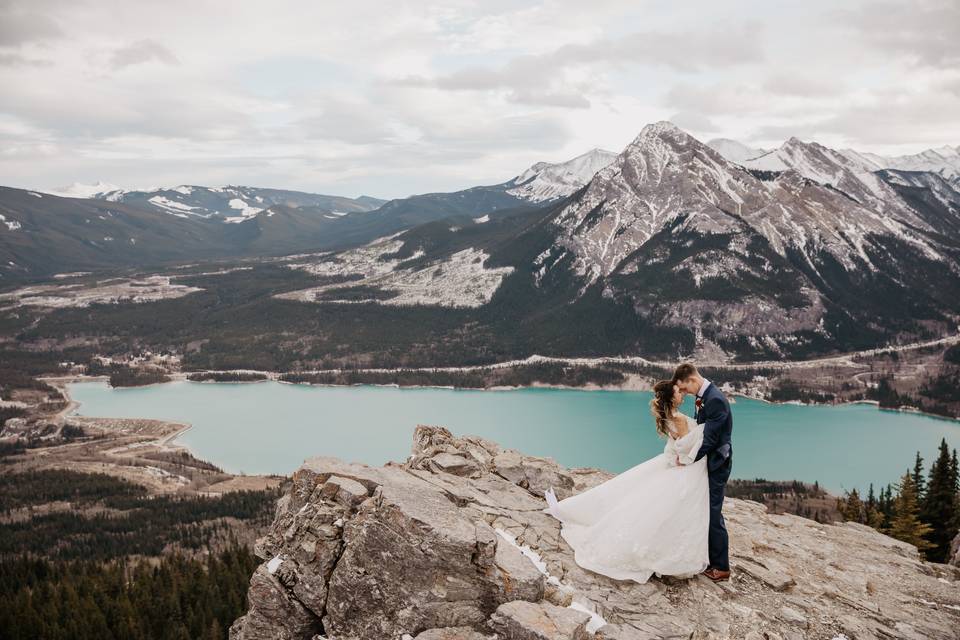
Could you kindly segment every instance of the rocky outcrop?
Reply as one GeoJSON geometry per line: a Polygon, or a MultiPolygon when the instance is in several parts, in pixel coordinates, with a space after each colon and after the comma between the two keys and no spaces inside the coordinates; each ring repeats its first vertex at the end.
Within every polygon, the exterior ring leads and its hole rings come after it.
{"type": "Polygon", "coordinates": [[[326,457],[310,459],[294,475],[291,491],[278,502],[275,521],[269,533],[258,541],[256,554],[265,561],[251,578],[248,612],[230,628],[231,640],[326,638],[340,640],[453,640],[633,640],[663,638],[837,638],[960,638],[960,568],[923,562],[914,548],[856,523],[827,525],[794,516],[769,514],[760,503],[730,499],[724,507],[731,536],[733,580],[716,585],[702,576],[689,580],[656,578],[645,584],[614,580],[578,567],[556,521],[544,512],[543,490],[552,485],[561,500],[612,477],[600,469],[562,467],[550,458],[531,457],[476,436],[455,437],[443,427],[417,426],[410,459],[377,468],[326,457]]]}
{"type": "Polygon", "coordinates": [[[954,538],[951,543],[950,554],[950,559],[949,563],[954,566],[960,567],[960,532],[954,538]]]}

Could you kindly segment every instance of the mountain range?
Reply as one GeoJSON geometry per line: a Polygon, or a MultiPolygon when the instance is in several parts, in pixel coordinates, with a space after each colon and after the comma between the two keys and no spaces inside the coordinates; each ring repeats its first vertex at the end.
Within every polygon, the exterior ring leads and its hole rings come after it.
{"type": "Polygon", "coordinates": [[[0,277],[9,282],[48,276],[58,272],[122,266],[145,266],[177,261],[284,254],[302,251],[335,249],[358,244],[424,223],[453,216],[479,216],[503,209],[544,206],[566,196],[586,182],[617,154],[596,149],[563,163],[539,162],[507,182],[449,193],[431,193],[387,201],[367,196],[350,198],[293,191],[228,185],[219,187],[185,185],[147,190],[124,190],[102,182],[91,185],[75,184],[48,193],[0,186],[0,277]]]}
{"type": "Polygon", "coordinates": [[[950,155],[942,150],[895,161],[915,168],[923,158],[929,171],[879,166],[893,161],[792,138],[771,151],[727,141],[702,142],[667,121],[647,125],[618,155],[597,149],[562,164],[539,163],[507,182],[450,193],[425,194],[386,202],[238,187],[180,187],[152,192],[110,191],[89,199],[68,199],[16,189],[0,189],[0,250],[5,261],[34,275],[60,270],[233,256],[315,253],[287,260],[287,265],[315,284],[275,295],[286,304],[338,307],[337,318],[361,317],[370,306],[397,311],[417,305],[423,326],[406,338],[422,344],[468,344],[485,352],[577,354],[691,354],[754,359],[807,356],[939,335],[955,330],[960,312],[960,194],[950,155]],[[458,308],[463,325],[437,318],[458,308]],[[431,334],[438,322],[452,333],[431,334]]]}
{"type": "Polygon", "coordinates": [[[432,222],[375,243],[292,266],[323,277],[335,276],[350,280],[283,294],[283,298],[316,303],[370,302],[378,304],[476,308],[479,319],[549,352],[691,353],[694,349],[752,358],[779,358],[863,347],[954,330],[960,307],[960,193],[941,173],[870,168],[849,154],[794,139],[756,159],[733,162],[669,122],[651,124],[581,189],[545,208],[509,211],[468,224],[432,222]]]}
{"type": "MultiPolygon", "coordinates": [[[[956,186],[960,186],[960,145],[954,147],[945,145],[939,148],[926,150],[917,154],[897,156],[885,156],[848,149],[842,149],[837,152],[847,157],[850,161],[868,171],[878,171],[883,169],[934,173],[951,182],[956,186]]],[[[776,150],[750,146],[735,140],[719,138],[708,141],[708,145],[729,160],[753,168],[780,170],[794,167],[782,159],[785,148],[799,141],[793,137],[776,150]]]]}

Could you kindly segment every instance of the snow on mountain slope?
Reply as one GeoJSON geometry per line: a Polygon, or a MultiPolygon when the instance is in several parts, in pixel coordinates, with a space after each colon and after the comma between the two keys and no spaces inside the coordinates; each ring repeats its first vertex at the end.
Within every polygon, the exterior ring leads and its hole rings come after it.
{"type": "Polygon", "coordinates": [[[252,206],[241,198],[233,198],[227,203],[231,208],[239,211],[239,216],[229,216],[225,218],[225,222],[232,223],[242,222],[253,217],[265,209],[261,207],[256,207],[252,206]]]}
{"type": "Polygon", "coordinates": [[[932,260],[946,260],[935,244],[920,232],[934,229],[880,177],[860,169],[843,156],[817,144],[807,144],[794,139],[755,162],[764,168],[777,167],[782,173],[764,182],[667,121],[648,125],[611,165],[600,172],[583,193],[554,219],[563,231],[557,244],[575,255],[576,272],[591,281],[615,272],[625,259],[658,233],[678,222],[680,230],[709,234],[759,234],[781,257],[796,249],[813,264],[817,255],[825,251],[847,269],[872,268],[873,236],[892,236],[909,244],[932,260]]]}
{"type": "Polygon", "coordinates": [[[937,231],[951,235],[960,234],[960,185],[953,183],[938,173],[926,171],[910,171],[891,169],[884,169],[876,173],[893,188],[915,209],[923,213],[925,218],[937,231]]]}
{"type": "Polygon", "coordinates": [[[596,173],[608,165],[617,157],[616,153],[599,149],[593,149],[565,162],[557,163],[537,162],[507,184],[517,185],[507,190],[507,193],[531,202],[542,202],[568,196],[591,180],[596,173]]]}
{"type": "MultiPolygon", "coordinates": [[[[956,312],[952,297],[960,293],[960,227],[940,205],[914,209],[899,190],[855,160],[818,145],[792,140],[755,163],[773,173],[755,172],[734,163],[667,121],[646,126],[618,157],[549,220],[558,230],[553,244],[537,256],[532,265],[534,287],[557,279],[562,264],[582,279],[578,299],[596,282],[606,298],[627,300],[640,317],[694,333],[694,343],[704,348],[777,354],[800,351],[839,339],[838,317],[859,327],[897,314],[889,306],[890,295],[937,319],[956,312]]],[[[926,194],[929,187],[909,186],[926,194]]]]}
{"type": "MultiPolygon", "coordinates": [[[[894,169],[906,171],[925,171],[936,173],[960,187],[960,146],[945,145],[935,149],[929,149],[916,154],[897,156],[885,156],[853,149],[829,150],[833,153],[845,157],[851,165],[863,171],[877,171],[883,169],[894,169]]],[[[797,141],[793,138],[777,149],[751,155],[751,148],[737,141],[724,139],[710,140],[709,145],[733,162],[742,163],[749,161],[749,166],[755,169],[781,171],[788,167],[797,168],[788,156],[791,140],[797,141]]],[[[818,179],[811,175],[810,179],[818,179]]]]}
{"type": "Polygon", "coordinates": [[[98,194],[119,190],[118,186],[100,181],[93,183],[85,183],[75,182],[69,185],[58,187],[44,191],[43,192],[62,197],[81,198],[90,198],[94,197],[98,194]]]}
{"type": "Polygon", "coordinates": [[[737,211],[746,202],[749,208],[759,208],[760,182],[669,122],[660,122],[646,126],[613,162],[599,172],[590,183],[585,193],[561,212],[555,221],[563,230],[561,244],[576,255],[576,272],[592,280],[612,272],[623,259],[661,229],[682,214],[689,214],[691,224],[719,230],[732,227],[736,222],[722,210],[737,211]]]}
{"type": "Polygon", "coordinates": [[[791,169],[806,178],[841,191],[861,205],[875,211],[893,216],[902,222],[925,229],[930,228],[903,200],[896,191],[876,174],[877,167],[867,158],[834,150],[815,142],[805,143],[793,136],[777,149],[751,160],[743,162],[743,166],[752,169],[779,171],[791,169]]]}
{"type": "Polygon", "coordinates": [[[758,157],[769,152],[769,150],[757,147],[751,147],[735,140],[723,138],[718,138],[708,141],[706,144],[732,162],[738,163],[758,157]]]}
{"type": "Polygon", "coordinates": [[[360,213],[375,209],[382,201],[370,198],[355,199],[291,191],[230,185],[217,187],[208,187],[192,185],[177,186],[145,191],[123,190],[101,191],[88,197],[143,206],[150,209],[184,218],[208,218],[219,219],[227,223],[239,223],[252,219],[272,206],[279,205],[294,208],[315,208],[318,215],[333,215],[337,217],[353,212],[360,213]]]}
{"type": "Polygon", "coordinates": [[[913,171],[927,171],[936,173],[960,186],[960,145],[955,147],[945,146],[935,149],[930,149],[917,154],[885,158],[885,168],[913,171]]]}
{"type": "Polygon", "coordinates": [[[365,246],[332,255],[325,255],[313,262],[288,264],[290,268],[300,269],[319,276],[345,276],[353,279],[280,294],[275,297],[305,302],[346,303],[375,303],[392,306],[426,305],[444,307],[478,307],[489,302],[505,277],[514,271],[513,267],[486,268],[485,264],[490,255],[483,250],[470,247],[424,264],[402,266],[424,256],[422,249],[402,260],[393,256],[405,242],[392,236],[374,241],[365,246]],[[355,293],[360,287],[359,298],[355,293]]]}

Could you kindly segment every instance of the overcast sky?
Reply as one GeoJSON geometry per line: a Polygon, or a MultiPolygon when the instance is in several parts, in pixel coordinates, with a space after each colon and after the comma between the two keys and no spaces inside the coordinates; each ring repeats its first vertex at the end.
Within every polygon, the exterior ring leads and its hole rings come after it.
{"type": "Polygon", "coordinates": [[[776,146],[789,136],[878,153],[907,153],[960,142],[960,2],[954,0],[879,2],[762,1],[696,2],[595,0],[442,2],[284,1],[0,0],[0,185],[38,188],[101,180],[125,187],[242,184],[354,196],[366,194],[387,198],[505,181],[537,160],[562,161],[596,146],[619,152],[649,122],[668,118],[703,140],[726,136],[761,146],[776,146]]]}

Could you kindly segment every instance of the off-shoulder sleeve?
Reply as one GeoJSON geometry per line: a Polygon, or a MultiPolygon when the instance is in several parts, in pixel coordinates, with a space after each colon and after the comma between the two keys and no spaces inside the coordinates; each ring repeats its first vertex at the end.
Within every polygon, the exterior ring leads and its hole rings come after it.
{"type": "Polygon", "coordinates": [[[676,462],[677,452],[676,445],[677,441],[671,436],[668,436],[664,449],[664,453],[667,466],[677,466],[677,460],[676,462]]]}
{"type": "Polygon", "coordinates": [[[696,455],[702,445],[703,439],[703,428],[695,423],[692,423],[687,434],[674,442],[675,455],[678,455],[683,464],[692,464],[696,459],[696,455]]]}

